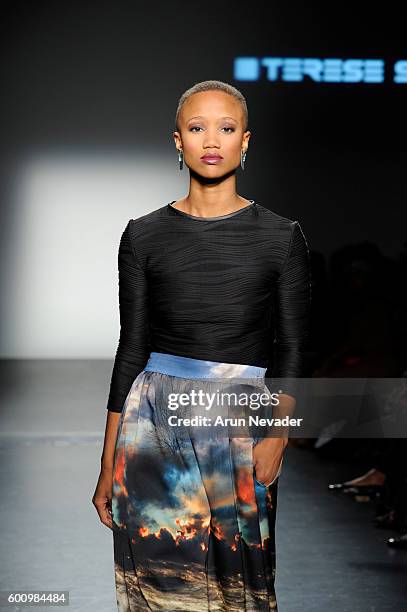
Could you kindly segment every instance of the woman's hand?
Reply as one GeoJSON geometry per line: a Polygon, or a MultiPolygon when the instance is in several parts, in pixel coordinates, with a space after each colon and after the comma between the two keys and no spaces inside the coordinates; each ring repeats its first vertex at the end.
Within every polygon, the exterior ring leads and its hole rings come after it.
{"type": "Polygon", "coordinates": [[[113,474],[113,468],[102,467],[100,473],[95,492],[92,499],[92,502],[96,508],[102,523],[111,529],[113,528],[112,515],[112,496],[113,474]]]}
{"type": "Polygon", "coordinates": [[[288,443],[288,438],[274,437],[270,438],[265,438],[256,444],[253,448],[253,463],[255,470],[255,476],[257,481],[266,486],[274,480],[278,471],[284,450],[288,443]]]}
{"type": "Polygon", "coordinates": [[[113,469],[115,458],[115,450],[120,420],[122,413],[110,410],[106,410],[107,416],[103,451],[101,459],[101,468],[99,478],[94,495],[93,494],[92,502],[96,508],[102,523],[113,530],[112,513],[112,497],[113,475],[113,469]]]}

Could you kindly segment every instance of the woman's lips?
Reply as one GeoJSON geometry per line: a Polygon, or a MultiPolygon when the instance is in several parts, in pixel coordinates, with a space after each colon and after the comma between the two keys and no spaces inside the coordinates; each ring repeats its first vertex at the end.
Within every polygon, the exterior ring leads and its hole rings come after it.
{"type": "Polygon", "coordinates": [[[224,158],[218,157],[203,157],[202,156],[201,161],[208,164],[215,164],[221,161],[224,158]]]}

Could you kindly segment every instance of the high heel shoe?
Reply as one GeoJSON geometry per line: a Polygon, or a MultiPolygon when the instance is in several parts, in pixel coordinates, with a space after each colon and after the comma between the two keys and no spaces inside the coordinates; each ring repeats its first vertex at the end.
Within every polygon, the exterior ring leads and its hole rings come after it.
{"type": "Polygon", "coordinates": [[[375,497],[379,494],[384,490],[384,485],[348,485],[342,489],[342,492],[347,495],[356,496],[364,496],[375,497]]]}
{"type": "Polygon", "coordinates": [[[387,540],[387,544],[389,547],[398,549],[403,550],[407,550],[407,533],[405,533],[396,538],[392,537],[387,540]]]}
{"type": "Polygon", "coordinates": [[[350,486],[343,483],[331,483],[333,484],[328,484],[328,486],[329,490],[340,491],[345,487],[343,486],[350,486]]]}
{"type": "Polygon", "coordinates": [[[328,485],[329,490],[342,492],[344,494],[356,497],[361,497],[365,496],[370,498],[375,497],[380,494],[383,490],[384,485],[352,485],[348,484],[344,483],[334,483],[328,485]]]}

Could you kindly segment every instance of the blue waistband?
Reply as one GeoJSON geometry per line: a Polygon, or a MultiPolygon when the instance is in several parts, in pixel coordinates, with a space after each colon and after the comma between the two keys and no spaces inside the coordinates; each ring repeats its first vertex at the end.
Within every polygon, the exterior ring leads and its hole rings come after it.
{"type": "Polygon", "coordinates": [[[144,370],[158,372],[184,378],[212,379],[233,378],[264,378],[266,368],[258,366],[220,362],[204,360],[164,353],[156,352],[151,352],[144,370]]]}

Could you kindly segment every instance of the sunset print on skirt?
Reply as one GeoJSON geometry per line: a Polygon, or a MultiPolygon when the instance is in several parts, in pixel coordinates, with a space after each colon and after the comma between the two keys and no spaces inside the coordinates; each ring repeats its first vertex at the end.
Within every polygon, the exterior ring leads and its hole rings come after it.
{"type": "MultiPolygon", "coordinates": [[[[253,446],[259,438],[233,433],[232,427],[208,428],[182,424],[170,425],[168,418],[174,416],[181,421],[194,415],[194,406],[185,402],[174,410],[169,409],[168,399],[173,394],[190,394],[193,389],[209,393],[241,390],[263,392],[265,368],[200,360],[161,353],[151,353],[147,366],[135,379],[126,399],[120,419],[115,451],[112,498],[116,598],[119,612],[130,612],[142,610],[201,611],[224,611],[277,610],[275,591],[275,528],[278,478],[282,466],[271,485],[266,486],[256,480],[252,460],[253,446]]],[[[201,411],[213,418],[219,407],[201,411]]]]}

